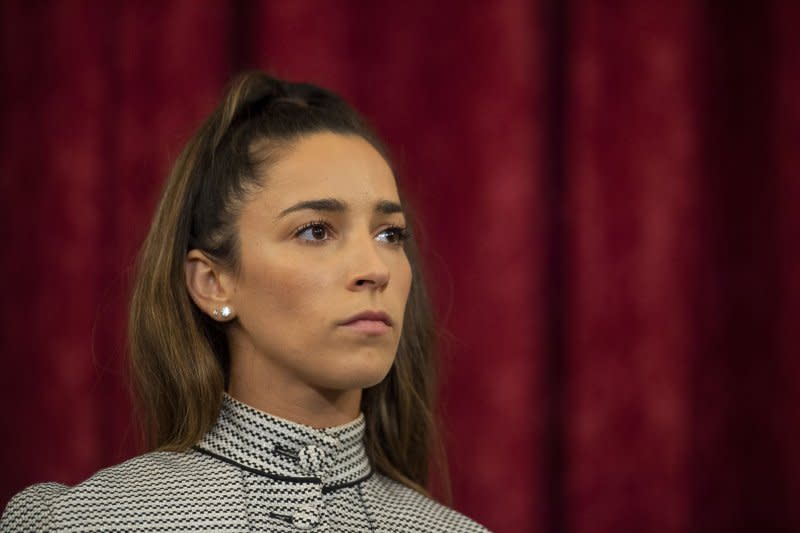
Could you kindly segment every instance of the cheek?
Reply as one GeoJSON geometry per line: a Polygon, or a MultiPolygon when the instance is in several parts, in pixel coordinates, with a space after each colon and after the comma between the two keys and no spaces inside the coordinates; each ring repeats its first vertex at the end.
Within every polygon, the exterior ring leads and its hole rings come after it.
{"type": "Polygon", "coordinates": [[[410,263],[407,257],[405,255],[404,257],[400,271],[400,275],[401,285],[403,289],[404,293],[404,298],[408,298],[413,277],[412,270],[410,263]]]}
{"type": "Polygon", "coordinates": [[[262,320],[277,322],[289,322],[296,321],[298,315],[313,314],[325,300],[324,294],[330,285],[329,275],[323,270],[314,269],[306,264],[295,261],[261,261],[257,267],[249,269],[250,274],[241,287],[242,295],[247,295],[248,307],[259,314],[262,320]]]}
{"type": "MultiPolygon", "coordinates": [[[[394,292],[392,300],[396,306],[394,309],[400,320],[401,330],[405,315],[406,308],[408,307],[408,301],[413,278],[412,269],[407,257],[403,256],[402,260],[396,267],[393,273],[393,278],[394,292]]],[[[398,331],[398,338],[401,332],[398,331]]]]}

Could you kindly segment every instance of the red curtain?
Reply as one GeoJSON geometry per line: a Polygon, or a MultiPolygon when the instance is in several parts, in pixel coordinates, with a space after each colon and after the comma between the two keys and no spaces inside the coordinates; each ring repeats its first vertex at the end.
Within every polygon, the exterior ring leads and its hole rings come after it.
{"type": "Polygon", "coordinates": [[[799,2],[543,0],[355,2],[325,1],[0,2],[0,49],[3,77],[0,102],[0,162],[3,295],[0,318],[3,365],[0,374],[0,505],[28,484],[49,479],[73,484],[136,453],[123,372],[125,309],[133,259],[145,232],[170,161],[217,100],[224,83],[238,70],[254,66],[291,79],[314,81],[341,93],[372,119],[395,153],[403,186],[417,208],[434,297],[443,321],[443,409],[456,507],[495,531],[600,532],[800,531],[800,181],[800,31],[799,2]]]}

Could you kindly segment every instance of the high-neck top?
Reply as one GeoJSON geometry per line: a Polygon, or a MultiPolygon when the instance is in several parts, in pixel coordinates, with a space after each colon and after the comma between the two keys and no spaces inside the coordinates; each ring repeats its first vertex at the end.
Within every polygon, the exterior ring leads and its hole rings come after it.
{"type": "Polygon", "coordinates": [[[196,446],[196,450],[251,471],[280,481],[293,480],[297,482],[321,483],[325,493],[366,480],[373,473],[364,447],[365,423],[363,413],[347,424],[321,429],[311,427],[274,416],[239,401],[225,393],[217,423],[196,446]]]}
{"type": "Polygon", "coordinates": [[[154,451],[100,471],[75,487],[47,482],[31,486],[11,499],[0,521],[0,531],[194,531],[299,533],[305,531],[333,533],[454,532],[486,532],[484,528],[462,515],[373,470],[365,452],[365,420],[363,415],[344,425],[319,430],[270,415],[225,395],[216,424],[193,448],[183,452],[154,451]]]}

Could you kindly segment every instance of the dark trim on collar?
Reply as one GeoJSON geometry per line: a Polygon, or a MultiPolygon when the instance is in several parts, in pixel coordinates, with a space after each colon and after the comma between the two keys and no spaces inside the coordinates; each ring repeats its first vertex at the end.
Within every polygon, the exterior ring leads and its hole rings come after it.
{"type": "Polygon", "coordinates": [[[334,485],[323,486],[322,491],[323,495],[337,490],[355,486],[367,480],[372,477],[374,472],[370,467],[370,471],[365,475],[357,479],[352,481],[334,485]]]}
{"type": "Polygon", "coordinates": [[[315,477],[292,477],[269,473],[255,468],[244,465],[224,456],[215,453],[205,449],[197,445],[196,445],[191,448],[199,452],[252,473],[264,476],[277,481],[297,483],[322,483],[322,479],[315,477]]]}
{"type": "MultiPolygon", "coordinates": [[[[224,456],[217,454],[195,444],[192,449],[203,454],[254,474],[263,476],[271,479],[277,481],[293,483],[315,483],[322,484],[322,479],[315,477],[294,477],[275,474],[244,465],[224,456]]],[[[370,478],[374,474],[371,467],[370,471],[364,476],[353,481],[327,486],[323,485],[321,490],[324,495],[337,490],[354,486],[370,478]]]]}

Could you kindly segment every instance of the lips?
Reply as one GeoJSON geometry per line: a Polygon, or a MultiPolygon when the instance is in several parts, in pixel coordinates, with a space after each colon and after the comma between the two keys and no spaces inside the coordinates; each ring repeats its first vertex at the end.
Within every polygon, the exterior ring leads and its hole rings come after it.
{"type": "Polygon", "coordinates": [[[341,322],[340,325],[345,325],[363,320],[368,321],[375,321],[382,322],[388,326],[392,326],[392,322],[388,314],[383,311],[379,311],[367,310],[369,311],[364,311],[350,317],[341,322]]]}

